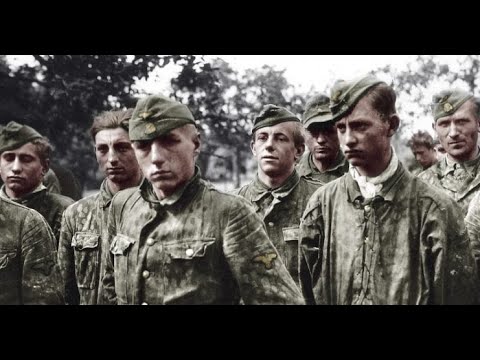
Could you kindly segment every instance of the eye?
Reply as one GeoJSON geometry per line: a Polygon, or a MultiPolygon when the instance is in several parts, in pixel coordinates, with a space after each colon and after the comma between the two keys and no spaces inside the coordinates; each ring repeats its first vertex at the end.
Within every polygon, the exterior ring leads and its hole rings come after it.
{"type": "Polygon", "coordinates": [[[97,152],[102,153],[100,154],[104,154],[108,152],[108,147],[106,146],[97,146],[96,148],[97,152]]]}
{"type": "Polygon", "coordinates": [[[151,141],[134,141],[132,144],[134,148],[134,149],[139,150],[146,150],[150,147],[151,143],[151,141]]]}
{"type": "Polygon", "coordinates": [[[338,124],[337,126],[337,130],[341,133],[345,133],[346,127],[344,124],[338,124]]]}

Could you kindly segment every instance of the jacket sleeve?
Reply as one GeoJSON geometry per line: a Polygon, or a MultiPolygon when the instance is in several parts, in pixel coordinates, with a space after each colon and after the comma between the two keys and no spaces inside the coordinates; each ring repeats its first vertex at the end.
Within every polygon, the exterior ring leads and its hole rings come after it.
{"type": "Polygon", "coordinates": [[[427,281],[430,285],[432,295],[429,301],[430,304],[478,304],[479,296],[478,281],[476,277],[476,268],[466,228],[463,219],[460,215],[462,211],[458,205],[448,198],[447,204],[440,206],[434,203],[425,216],[428,217],[423,225],[421,237],[422,242],[425,246],[423,254],[424,258],[424,272],[427,281]]]}
{"type": "Polygon", "coordinates": [[[304,304],[300,291],[286,268],[275,247],[268,237],[263,221],[243,199],[238,198],[237,201],[233,201],[229,208],[228,218],[223,235],[223,250],[239,290],[242,299],[245,304],[293,304],[297,305],[304,304]]]}
{"type": "Polygon", "coordinates": [[[57,262],[57,256],[55,248],[55,240],[52,231],[41,215],[32,210],[26,217],[21,235],[22,243],[22,264],[23,268],[22,285],[22,300],[24,304],[64,304],[63,287],[60,273],[57,262]]]}
{"type": "Polygon", "coordinates": [[[74,250],[71,245],[74,232],[71,222],[73,218],[73,214],[69,208],[63,214],[58,251],[58,262],[65,289],[65,301],[67,305],[78,305],[80,302],[80,296],[75,273],[75,263],[74,250]]]}
{"type": "Polygon", "coordinates": [[[468,233],[473,255],[476,263],[477,276],[480,280],[480,275],[479,271],[480,267],[480,193],[477,193],[470,203],[467,215],[465,219],[465,223],[468,233]]]}
{"type": "Polygon", "coordinates": [[[308,203],[301,221],[300,227],[299,250],[299,269],[300,287],[307,304],[312,305],[316,304],[314,288],[320,279],[320,273],[322,265],[322,261],[320,243],[323,242],[323,235],[321,209],[317,206],[318,200],[313,196],[308,203]]]}

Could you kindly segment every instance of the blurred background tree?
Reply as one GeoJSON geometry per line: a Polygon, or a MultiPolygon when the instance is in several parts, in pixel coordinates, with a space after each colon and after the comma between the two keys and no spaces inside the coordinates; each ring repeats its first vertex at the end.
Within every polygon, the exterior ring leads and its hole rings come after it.
{"type": "MultiPolygon", "coordinates": [[[[285,74],[286,70],[267,65],[239,72],[223,59],[195,55],[33,55],[34,62],[17,66],[9,62],[5,55],[0,55],[0,125],[12,120],[28,124],[49,138],[55,147],[54,162],[72,170],[86,189],[97,189],[100,179],[88,130],[94,117],[102,111],[133,107],[139,97],[145,95],[145,90],[139,89],[138,84],[147,81],[155,71],[162,77],[170,76],[170,95],[189,106],[201,126],[203,146],[199,164],[205,177],[216,182],[224,181],[236,187],[249,180],[253,175],[255,168],[250,149],[251,131],[254,119],[265,104],[271,103],[285,107],[301,117],[306,99],[319,91],[328,94],[332,84],[320,84],[303,93],[289,82],[285,74]],[[173,76],[165,70],[169,64],[179,69],[173,76]]],[[[389,66],[373,69],[372,73],[391,81],[398,95],[398,111],[402,120],[402,127],[393,142],[399,157],[411,167],[416,165],[405,144],[422,119],[431,117],[429,104],[433,93],[449,86],[461,87],[476,94],[480,65],[480,55],[456,56],[457,62],[446,64],[437,56],[419,56],[402,71],[389,66]]]]}

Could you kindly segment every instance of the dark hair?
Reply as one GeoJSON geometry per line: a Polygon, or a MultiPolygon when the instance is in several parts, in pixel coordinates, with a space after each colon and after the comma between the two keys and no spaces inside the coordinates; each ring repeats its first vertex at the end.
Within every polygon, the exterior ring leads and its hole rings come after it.
{"type": "Polygon", "coordinates": [[[92,140],[95,141],[95,137],[97,133],[101,131],[106,129],[110,129],[123,128],[128,134],[129,128],[129,121],[131,118],[134,109],[130,108],[131,109],[116,111],[106,111],[95,117],[92,125],[89,131],[91,136],[92,140]]]}
{"type": "Polygon", "coordinates": [[[47,163],[50,159],[51,154],[53,150],[52,146],[48,140],[48,139],[44,137],[42,138],[38,138],[31,141],[31,143],[35,146],[36,152],[40,160],[42,165],[47,168],[47,163]]]}
{"type": "Polygon", "coordinates": [[[366,93],[365,97],[368,97],[372,106],[379,114],[382,120],[386,121],[391,115],[396,114],[396,94],[392,87],[384,83],[380,83],[372,88],[366,93]]]}
{"type": "Polygon", "coordinates": [[[428,149],[433,149],[435,145],[434,139],[433,138],[428,132],[424,131],[419,131],[416,133],[414,133],[410,140],[408,142],[408,146],[413,149],[413,147],[424,146],[428,149]]]}

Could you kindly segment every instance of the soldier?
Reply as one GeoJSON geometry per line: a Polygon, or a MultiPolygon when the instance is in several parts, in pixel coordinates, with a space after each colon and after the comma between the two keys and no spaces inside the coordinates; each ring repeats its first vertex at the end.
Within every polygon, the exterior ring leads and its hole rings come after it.
{"type": "Polygon", "coordinates": [[[130,189],[120,192],[113,198],[109,215],[109,234],[111,255],[107,263],[107,271],[104,281],[104,290],[111,302],[121,304],[238,304],[241,298],[246,304],[303,304],[302,296],[266,233],[262,222],[245,199],[238,196],[222,193],[200,178],[199,168],[195,166],[195,159],[200,151],[200,140],[193,116],[186,106],[162,96],[149,96],[139,101],[132,116],[129,131],[137,159],[146,179],[138,189],[130,189]]]}
{"type": "Polygon", "coordinates": [[[301,159],[297,167],[298,174],[311,181],[316,182],[321,186],[340,177],[348,171],[349,165],[341,151],[336,128],[329,107],[330,100],[326,95],[320,94],[309,100],[306,105],[302,120],[306,136],[306,143],[309,150],[301,159]]]}
{"type": "Polygon", "coordinates": [[[318,189],[310,199],[301,224],[300,251],[300,272],[301,286],[308,303],[325,304],[469,304],[476,301],[477,292],[474,277],[475,267],[462,217],[458,217],[459,207],[452,199],[410,174],[399,161],[391,145],[391,138],[397,130],[400,121],[395,108],[396,94],[390,86],[372,76],[345,82],[337,82],[332,90],[331,107],[337,127],[341,145],[350,164],[350,171],[342,177],[318,189]]]}
{"type": "Polygon", "coordinates": [[[434,146],[434,141],[431,135],[424,131],[419,131],[416,133],[414,133],[408,143],[408,147],[409,146],[417,162],[418,162],[424,171],[433,165],[438,161],[436,152],[434,146]]]}
{"type": "Polygon", "coordinates": [[[107,238],[106,232],[108,209],[114,194],[121,190],[139,185],[143,177],[135,156],[128,134],[128,124],[134,109],[130,109],[126,111],[113,111],[105,112],[95,118],[90,130],[90,134],[95,146],[95,153],[100,169],[106,176],[100,187],[100,192],[83,199],[68,207],[63,216],[59,249],[58,254],[58,260],[65,285],[66,304],[94,305],[103,303],[102,294],[100,287],[104,266],[102,253],[106,250],[102,240],[107,238]]]}
{"type": "Polygon", "coordinates": [[[0,305],[18,305],[25,304],[36,305],[53,304],[63,304],[63,297],[61,291],[61,279],[56,262],[55,240],[50,228],[43,217],[36,211],[23,206],[0,196],[0,305]]]}
{"type": "Polygon", "coordinates": [[[57,246],[60,233],[61,222],[63,211],[75,201],[62,195],[49,192],[42,182],[45,175],[49,169],[51,146],[48,140],[31,127],[11,121],[0,130],[0,170],[4,184],[0,190],[0,196],[36,210],[44,217],[51,228],[55,237],[57,246]]]}
{"type": "Polygon", "coordinates": [[[439,141],[447,152],[447,156],[418,176],[423,180],[437,187],[454,199],[462,208],[462,217],[466,215],[470,201],[480,189],[480,162],[479,149],[477,144],[480,118],[480,100],[473,97],[473,95],[458,89],[443,91],[433,96],[433,112],[434,122],[433,126],[438,136],[439,141]]]}
{"type": "Polygon", "coordinates": [[[299,119],[287,109],[273,105],[267,105],[255,120],[252,132],[251,150],[258,163],[258,170],[256,178],[250,183],[234,192],[246,198],[254,206],[256,213],[262,217],[267,229],[268,234],[294,280],[298,283],[298,241],[300,221],[308,199],[319,186],[300,177],[295,168],[296,161],[302,156],[305,149],[305,142],[302,132],[302,126],[299,119]]]}

